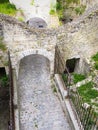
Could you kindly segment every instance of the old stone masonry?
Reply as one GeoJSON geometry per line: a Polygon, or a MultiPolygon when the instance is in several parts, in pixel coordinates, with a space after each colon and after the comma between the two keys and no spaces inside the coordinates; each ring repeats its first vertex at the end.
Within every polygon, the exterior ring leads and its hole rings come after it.
{"type": "MultiPolygon", "coordinates": [[[[59,75],[65,72],[66,66],[65,68],[67,60],[75,59],[76,63],[74,67],[76,73],[87,74],[90,70],[89,66],[91,58],[94,54],[98,52],[98,4],[95,5],[86,10],[85,13],[78,18],[64,25],[54,29],[54,28],[49,29],[48,26],[42,26],[42,24],[37,24],[37,28],[29,26],[25,22],[20,22],[14,18],[6,15],[0,14],[0,43],[4,45],[2,49],[0,47],[0,68],[5,68],[7,75],[11,71],[13,84],[12,86],[13,88],[9,95],[14,97],[10,98],[11,103],[10,104],[10,127],[13,126],[13,130],[73,130],[71,125],[72,123],[68,117],[68,112],[67,105],[63,104],[68,100],[66,92],[65,94],[66,87],[57,86],[56,81],[55,84],[57,90],[63,87],[61,96],[59,96],[61,91],[55,91],[53,82],[56,75],[59,75]],[[11,69],[9,69],[8,64],[11,60],[11,69]],[[8,50],[10,53],[10,60],[8,60],[8,50]]],[[[52,0],[40,0],[41,6],[39,4],[38,6],[39,0],[35,0],[35,4],[31,5],[25,4],[26,0],[17,0],[17,2],[14,0],[10,0],[11,2],[16,4],[17,8],[24,9],[26,17],[26,22],[30,17],[29,23],[35,20],[41,20],[48,24],[51,20],[49,14],[50,7],[52,0]],[[19,1],[24,2],[23,8],[19,2],[19,1]],[[33,6],[33,8],[30,8],[28,13],[28,8],[33,6]],[[47,11],[42,11],[44,7],[47,11]],[[32,16],[30,13],[33,11],[32,16]],[[47,9],[47,5],[49,5],[47,9]],[[37,17],[37,19],[34,18],[37,17]]],[[[54,4],[57,1],[53,0],[54,4]]],[[[5,130],[4,128],[0,130],[5,130]]],[[[29,0],[29,4],[30,4],[30,0],[29,0]]],[[[78,129],[75,127],[78,130],[81,128],[78,129]]]]}
{"type": "Polygon", "coordinates": [[[66,118],[66,114],[64,114],[61,106],[57,96],[54,93],[52,89],[49,71],[49,61],[45,57],[38,55],[32,55],[23,59],[20,65],[20,69],[19,76],[18,84],[19,102],[19,114],[20,126],[20,130],[71,130],[68,122],[66,118]]]}

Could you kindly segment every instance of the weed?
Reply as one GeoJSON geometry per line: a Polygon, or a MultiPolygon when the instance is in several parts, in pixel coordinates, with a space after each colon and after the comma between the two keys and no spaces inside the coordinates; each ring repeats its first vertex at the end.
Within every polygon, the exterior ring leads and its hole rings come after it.
{"type": "Polygon", "coordinates": [[[78,91],[80,95],[84,100],[86,102],[90,103],[91,101],[91,99],[96,99],[94,98],[98,97],[98,91],[94,89],[93,88],[94,83],[92,82],[88,82],[90,83],[87,83],[83,85],[78,88],[78,91]]]}
{"type": "Polygon", "coordinates": [[[85,75],[79,74],[74,73],[73,76],[73,82],[76,83],[77,83],[85,79],[86,78],[85,75]]]}

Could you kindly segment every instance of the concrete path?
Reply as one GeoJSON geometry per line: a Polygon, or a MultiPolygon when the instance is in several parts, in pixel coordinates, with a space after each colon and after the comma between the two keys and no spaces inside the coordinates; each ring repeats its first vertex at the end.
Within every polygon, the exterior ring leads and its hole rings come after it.
{"type": "MultiPolygon", "coordinates": [[[[19,9],[23,10],[25,17],[25,19],[26,21],[30,19],[30,18],[37,17],[41,18],[46,21],[46,22],[49,26],[53,26],[49,24],[53,24],[51,22],[51,17],[49,11],[50,13],[50,10],[54,8],[56,4],[56,0],[10,0],[11,3],[15,4],[15,6],[19,9]]],[[[57,25],[59,24],[58,19],[56,25],[57,25]]],[[[56,19],[57,19],[57,18],[55,15],[56,19]]]]}
{"type": "Polygon", "coordinates": [[[32,56],[25,57],[21,62],[20,66],[20,70],[18,84],[19,103],[19,107],[20,125],[20,130],[71,130],[65,114],[64,114],[58,98],[54,93],[51,87],[51,82],[49,72],[49,62],[45,57],[38,55],[30,55],[32,56]]]}

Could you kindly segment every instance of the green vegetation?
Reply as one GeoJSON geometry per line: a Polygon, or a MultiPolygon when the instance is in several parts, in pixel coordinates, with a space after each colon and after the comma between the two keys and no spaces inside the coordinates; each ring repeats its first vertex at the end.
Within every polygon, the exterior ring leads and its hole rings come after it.
{"type": "Polygon", "coordinates": [[[81,6],[76,7],[75,10],[76,14],[79,14],[80,15],[84,13],[86,6],[81,5],[81,6]]]}
{"type": "Polygon", "coordinates": [[[85,79],[86,78],[85,75],[79,74],[74,73],[73,76],[73,81],[75,84],[85,79]]]}
{"type": "Polygon", "coordinates": [[[31,5],[34,5],[34,0],[32,0],[31,3],[31,5]]]}
{"type": "Polygon", "coordinates": [[[51,4],[50,9],[50,13],[49,11],[50,15],[55,15],[56,13],[56,5],[52,3],[51,4]]]}
{"type": "Polygon", "coordinates": [[[91,99],[94,99],[98,97],[98,91],[94,89],[93,88],[94,83],[93,82],[89,82],[83,85],[78,88],[78,91],[80,95],[84,100],[86,102],[91,104],[91,99]]]}
{"type": "Polygon", "coordinates": [[[63,81],[66,83],[67,83],[67,75],[63,73],[62,76],[63,81]]]}
{"type": "Polygon", "coordinates": [[[16,9],[15,5],[9,3],[9,0],[0,0],[0,13],[1,13],[13,16],[14,15],[15,15],[17,10],[16,9]]]}
{"type": "Polygon", "coordinates": [[[56,3],[56,8],[58,16],[60,20],[64,17],[63,16],[64,9],[61,3],[59,2],[56,3]]]}
{"type": "Polygon", "coordinates": [[[7,49],[5,44],[3,43],[3,39],[4,38],[0,37],[0,50],[5,51],[7,49]]]}
{"type": "Polygon", "coordinates": [[[23,17],[19,17],[18,20],[22,22],[24,21],[24,18],[23,17]]]}
{"type": "Polygon", "coordinates": [[[93,57],[92,55],[92,59],[93,59],[95,63],[94,62],[94,67],[97,71],[98,69],[98,51],[93,57]]]}
{"type": "Polygon", "coordinates": [[[7,75],[5,75],[0,78],[0,82],[1,86],[5,87],[6,86],[9,84],[9,80],[7,75]]]}
{"type": "Polygon", "coordinates": [[[57,12],[53,9],[51,9],[49,13],[51,15],[55,15],[56,13],[57,12]]]}
{"type": "Polygon", "coordinates": [[[83,14],[83,13],[85,10],[86,6],[85,5],[81,5],[80,2],[80,0],[62,0],[64,1],[58,0],[57,5],[56,3],[56,8],[58,15],[59,19],[62,21],[66,20],[65,21],[72,19],[73,19],[74,16],[83,14]]]}
{"type": "Polygon", "coordinates": [[[92,56],[92,58],[94,61],[98,61],[98,51],[96,54],[92,56]]]}
{"type": "Polygon", "coordinates": [[[57,93],[57,92],[56,88],[54,84],[52,84],[51,89],[52,87],[53,93],[57,93]]]}

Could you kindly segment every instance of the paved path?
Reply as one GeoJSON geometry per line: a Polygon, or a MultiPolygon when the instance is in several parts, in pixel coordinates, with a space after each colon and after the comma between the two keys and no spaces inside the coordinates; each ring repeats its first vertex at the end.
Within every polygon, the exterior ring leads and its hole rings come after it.
{"type": "Polygon", "coordinates": [[[20,130],[71,130],[65,115],[63,112],[63,111],[57,96],[56,96],[51,88],[51,83],[49,73],[49,63],[47,59],[41,56],[37,55],[38,56],[32,55],[31,56],[25,57],[22,61],[20,65],[20,71],[18,85],[19,86],[18,90],[19,96],[19,102],[20,120],[20,130]]]}

